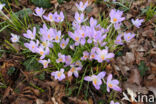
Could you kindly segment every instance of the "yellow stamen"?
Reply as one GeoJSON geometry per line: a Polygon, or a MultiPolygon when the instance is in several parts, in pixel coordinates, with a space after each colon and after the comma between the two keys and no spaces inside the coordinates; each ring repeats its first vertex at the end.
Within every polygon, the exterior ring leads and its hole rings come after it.
{"type": "Polygon", "coordinates": [[[57,18],[60,20],[63,18],[59,17],[57,18]]]}
{"type": "Polygon", "coordinates": [[[62,43],[62,47],[66,46],[64,45],[66,44],[62,43]]]}
{"type": "Polygon", "coordinates": [[[61,62],[64,60],[61,58],[58,60],[61,62]]]}
{"type": "Polygon", "coordinates": [[[105,58],[104,54],[103,56],[102,54],[101,59],[104,60],[105,58]]]}
{"type": "Polygon", "coordinates": [[[113,85],[109,83],[108,85],[111,89],[113,86],[113,85]]]}
{"type": "Polygon", "coordinates": [[[33,44],[32,48],[34,49],[35,47],[33,44]]]}
{"type": "Polygon", "coordinates": [[[57,36],[54,38],[57,40],[59,40],[59,37],[57,36]]]}
{"type": "Polygon", "coordinates": [[[96,86],[97,84],[97,79],[94,79],[93,82],[96,86]]]}
{"type": "Polygon", "coordinates": [[[90,56],[93,58],[96,56],[94,54],[90,56]]]}
{"type": "Polygon", "coordinates": [[[116,22],[118,20],[115,18],[114,17],[113,22],[116,22]]]}
{"type": "Polygon", "coordinates": [[[49,17],[52,21],[53,18],[51,14],[49,17]]]}
{"type": "Polygon", "coordinates": [[[51,37],[49,33],[48,36],[49,40],[51,37]]]}
{"type": "Polygon", "coordinates": [[[76,37],[75,40],[78,41],[79,39],[79,37],[76,37]]]}
{"type": "Polygon", "coordinates": [[[79,18],[78,16],[78,20],[81,20],[80,16],[79,18]]]}
{"type": "Polygon", "coordinates": [[[57,75],[59,77],[61,77],[62,73],[60,72],[58,72],[57,75]]]}
{"type": "Polygon", "coordinates": [[[82,37],[86,36],[84,35],[86,34],[82,33],[82,37]]]}
{"type": "Polygon", "coordinates": [[[44,66],[47,66],[48,62],[44,62],[44,66]]]}
{"type": "Polygon", "coordinates": [[[45,53],[42,51],[40,51],[40,55],[43,55],[45,53]]]}
{"type": "Polygon", "coordinates": [[[74,72],[75,70],[75,68],[73,66],[71,69],[71,72],[74,72]]]}

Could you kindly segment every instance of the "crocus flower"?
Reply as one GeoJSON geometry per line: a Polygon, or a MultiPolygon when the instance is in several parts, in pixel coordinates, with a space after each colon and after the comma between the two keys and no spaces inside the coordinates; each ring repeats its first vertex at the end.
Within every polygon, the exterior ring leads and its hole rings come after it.
{"type": "Polygon", "coordinates": [[[114,57],[114,53],[108,53],[108,49],[102,49],[104,50],[97,49],[96,54],[97,52],[96,59],[97,60],[99,61],[97,62],[103,62],[101,61],[107,60],[114,57]]]}
{"type": "Polygon", "coordinates": [[[72,76],[73,73],[75,77],[78,78],[79,75],[78,72],[79,71],[81,70],[81,67],[76,67],[73,65],[71,65],[71,68],[68,72],[68,77],[72,76]]]}
{"type": "Polygon", "coordinates": [[[61,38],[61,31],[56,32],[58,31],[56,30],[54,30],[54,35],[55,33],[54,38],[56,43],[59,43],[61,38]]]}
{"type": "Polygon", "coordinates": [[[75,18],[76,22],[80,24],[85,21],[87,20],[85,19],[84,18],[84,14],[83,13],[79,14],[77,11],[75,14],[75,18]]]}
{"type": "Polygon", "coordinates": [[[38,39],[35,43],[35,41],[30,41],[30,43],[24,43],[24,46],[28,48],[28,49],[34,53],[38,51],[35,50],[38,48],[39,43],[38,39]]]}
{"type": "Polygon", "coordinates": [[[59,70],[61,71],[52,72],[51,75],[52,76],[54,76],[55,80],[59,80],[60,81],[64,79],[65,79],[64,69],[59,70]]]}
{"type": "Polygon", "coordinates": [[[73,45],[78,46],[81,41],[81,35],[77,33],[68,32],[69,36],[75,41],[75,44],[73,45]]]}
{"type": "Polygon", "coordinates": [[[65,56],[65,62],[67,66],[71,65],[72,61],[72,59],[70,55],[66,55],[68,56],[65,56]]]}
{"type": "Polygon", "coordinates": [[[69,41],[69,38],[65,39],[67,40],[63,39],[62,39],[60,43],[60,47],[63,49],[65,49],[69,41]]]}
{"type": "Polygon", "coordinates": [[[38,60],[40,61],[38,62],[42,64],[44,68],[47,68],[49,63],[50,63],[50,59],[46,60],[38,60]]]}
{"type": "Polygon", "coordinates": [[[49,47],[52,48],[53,47],[53,43],[47,40],[46,41],[42,41],[42,44],[41,45],[46,48],[48,47],[49,49],[49,47]]]}
{"type": "Polygon", "coordinates": [[[121,88],[118,86],[119,82],[118,80],[112,80],[112,74],[110,74],[107,79],[107,91],[110,92],[110,88],[116,91],[121,91],[121,88]]]}
{"type": "Polygon", "coordinates": [[[92,17],[90,19],[90,25],[91,27],[95,27],[97,24],[97,20],[92,17]]]}
{"type": "Polygon", "coordinates": [[[77,61],[73,64],[78,67],[82,67],[82,65],[81,61],[77,60],[79,61],[77,61]]]}
{"type": "Polygon", "coordinates": [[[54,22],[55,16],[54,14],[50,13],[49,12],[48,16],[43,16],[45,20],[46,19],[47,21],[54,22]]]}
{"type": "Polygon", "coordinates": [[[112,9],[110,12],[109,17],[110,15],[111,20],[109,20],[113,23],[117,23],[122,22],[125,18],[126,17],[122,17],[123,11],[112,9]]]}
{"type": "Polygon", "coordinates": [[[2,10],[5,5],[6,4],[0,4],[0,11],[2,11],[2,10]]]}
{"type": "Polygon", "coordinates": [[[38,53],[41,55],[40,59],[41,59],[45,58],[46,57],[44,56],[49,54],[49,48],[48,47],[44,49],[45,48],[41,46],[37,48],[36,51],[38,53]]]}
{"type": "Polygon", "coordinates": [[[84,5],[82,1],[81,0],[79,4],[76,3],[76,6],[78,9],[79,10],[82,12],[85,10],[88,5],[88,0],[84,5]]]}
{"type": "Polygon", "coordinates": [[[54,33],[55,35],[54,31],[56,31],[52,28],[48,29],[47,31],[44,31],[46,32],[42,34],[42,39],[40,40],[45,41],[45,40],[52,41],[54,38],[54,33]]]}
{"type": "Polygon", "coordinates": [[[35,11],[34,15],[37,16],[42,17],[45,11],[46,10],[42,10],[44,9],[42,8],[37,7],[35,10],[35,11]]]}
{"type": "Polygon", "coordinates": [[[122,36],[123,35],[119,34],[116,39],[115,42],[115,43],[119,45],[123,45],[122,38],[121,40],[122,36]]]}
{"type": "Polygon", "coordinates": [[[124,33],[124,39],[126,42],[130,42],[131,39],[135,37],[135,34],[128,33],[124,33]]]}
{"type": "Polygon", "coordinates": [[[110,104],[119,104],[119,102],[117,102],[111,101],[110,104]]]}
{"type": "Polygon", "coordinates": [[[121,25],[121,23],[115,23],[114,26],[115,30],[119,30],[121,25]]]}
{"type": "Polygon", "coordinates": [[[140,28],[141,24],[144,20],[145,19],[139,19],[141,20],[137,19],[136,20],[132,19],[131,22],[132,20],[133,25],[137,27],[138,28],[140,28]]]}
{"type": "Polygon", "coordinates": [[[89,57],[89,53],[86,51],[83,52],[83,58],[82,56],[81,60],[87,60],[89,57]]]}
{"type": "Polygon", "coordinates": [[[33,28],[33,33],[31,30],[27,30],[27,33],[24,33],[23,36],[27,38],[32,40],[35,39],[36,33],[36,27],[33,28]]]}
{"type": "Polygon", "coordinates": [[[95,59],[96,55],[96,51],[97,47],[95,47],[91,49],[90,58],[90,60],[95,59]]]}
{"type": "Polygon", "coordinates": [[[102,83],[101,79],[103,79],[106,73],[106,72],[103,71],[101,72],[97,75],[88,76],[84,77],[85,82],[86,81],[90,81],[88,82],[92,81],[93,84],[96,89],[99,90],[102,83]]]}
{"type": "Polygon", "coordinates": [[[58,59],[55,61],[58,63],[62,62],[63,64],[65,61],[65,55],[63,55],[60,53],[58,53],[58,59]]]}
{"type": "Polygon", "coordinates": [[[64,16],[63,12],[59,12],[61,13],[59,14],[58,15],[56,11],[55,13],[57,14],[53,14],[55,15],[55,22],[60,23],[58,22],[63,22],[64,18],[64,16]]]}
{"type": "Polygon", "coordinates": [[[14,43],[18,42],[20,37],[19,36],[12,33],[11,34],[12,38],[11,36],[11,41],[14,43]]]}

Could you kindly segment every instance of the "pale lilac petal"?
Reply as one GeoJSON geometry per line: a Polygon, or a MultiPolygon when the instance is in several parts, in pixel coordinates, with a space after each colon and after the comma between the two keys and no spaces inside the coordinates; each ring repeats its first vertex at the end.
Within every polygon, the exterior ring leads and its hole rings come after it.
{"type": "Polygon", "coordinates": [[[83,78],[85,79],[83,80],[88,81],[92,81],[92,77],[88,76],[87,76],[83,78]]]}
{"type": "Polygon", "coordinates": [[[101,79],[103,79],[106,74],[106,72],[102,71],[104,72],[100,72],[97,76],[101,79]]]}

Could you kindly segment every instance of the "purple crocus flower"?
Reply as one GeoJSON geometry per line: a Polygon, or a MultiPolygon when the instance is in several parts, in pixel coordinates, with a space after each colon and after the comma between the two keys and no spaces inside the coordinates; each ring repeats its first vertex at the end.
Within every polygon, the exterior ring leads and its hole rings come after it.
{"type": "Polygon", "coordinates": [[[103,79],[106,74],[107,73],[103,71],[101,72],[97,75],[88,76],[84,77],[85,82],[86,81],[90,81],[88,82],[92,81],[93,84],[96,89],[99,90],[102,83],[101,79],[103,79]]]}
{"type": "Polygon", "coordinates": [[[23,36],[27,38],[32,40],[35,39],[36,33],[36,27],[33,28],[33,33],[31,30],[27,30],[27,33],[24,33],[23,36]]]}
{"type": "Polygon", "coordinates": [[[135,37],[135,34],[129,33],[124,33],[124,39],[126,42],[130,42],[131,39],[135,37]]]}
{"type": "Polygon", "coordinates": [[[78,46],[81,41],[81,35],[77,33],[68,32],[69,36],[75,41],[75,46],[78,46]]]}
{"type": "Polygon", "coordinates": [[[97,24],[97,20],[92,17],[90,19],[90,25],[91,27],[95,27],[97,24]]]}
{"type": "Polygon", "coordinates": [[[59,80],[60,81],[64,79],[65,79],[64,69],[59,70],[61,71],[52,72],[51,75],[52,76],[54,76],[55,80],[59,80]]]}
{"type": "Polygon", "coordinates": [[[115,42],[115,44],[119,45],[123,45],[122,38],[121,40],[122,36],[123,35],[119,34],[116,39],[115,42]]]}
{"type": "Polygon", "coordinates": [[[112,74],[110,74],[107,79],[107,91],[110,92],[110,88],[116,91],[121,91],[121,88],[118,86],[119,82],[118,80],[112,80],[112,74]]]}
{"type": "Polygon", "coordinates": [[[83,52],[83,58],[82,56],[81,60],[87,60],[89,57],[89,53],[86,51],[83,52]]]}
{"type": "Polygon", "coordinates": [[[54,22],[55,16],[54,14],[50,13],[49,12],[48,16],[43,16],[45,20],[46,19],[47,21],[54,22]]]}
{"type": "Polygon", "coordinates": [[[41,55],[40,59],[41,59],[45,58],[46,57],[44,56],[49,54],[49,48],[47,48],[49,47],[45,48],[42,46],[41,46],[37,48],[36,51],[38,53],[41,55]]]}
{"type": "Polygon", "coordinates": [[[40,61],[38,62],[42,64],[44,68],[47,68],[49,63],[50,63],[50,59],[46,60],[38,60],[40,61]]]}
{"type": "Polygon", "coordinates": [[[54,15],[55,15],[55,22],[60,23],[58,22],[63,22],[64,18],[64,15],[62,11],[61,10],[60,14],[56,14],[58,13],[56,11],[54,15]]]}
{"type": "Polygon", "coordinates": [[[77,61],[73,64],[78,67],[82,67],[82,65],[81,61],[77,60],[79,61],[77,61]]]}
{"type": "Polygon", "coordinates": [[[79,14],[77,11],[75,14],[75,18],[76,22],[80,24],[85,21],[87,20],[85,19],[84,18],[84,14],[83,13],[79,14]]]}
{"type": "Polygon", "coordinates": [[[3,8],[5,5],[6,4],[0,4],[0,12],[1,12],[3,8]]]}
{"type": "Polygon", "coordinates": [[[101,50],[98,48],[96,52],[97,53],[96,58],[97,61],[98,59],[98,62],[103,62],[101,61],[107,60],[114,57],[114,53],[108,53],[108,49],[105,49],[101,50]]]}
{"type": "Polygon", "coordinates": [[[65,55],[65,60],[66,66],[67,66],[71,65],[72,61],[72,59],[70,55],[66,56],[65,55]]]}
{"type": "Polygon", "coordinates": [[[91,50],[90,56],[90,60],[95,59],[96,55],[96,51],[97,47],[93,47],[91,50]]]}
{"type": "Polygon", "coordinates": [[[119,102],[117,102],[111,101],[110,104],[119,104],[119,102]]]}
{"type": "Polygon", "coordinates": [[[42,44],[41,45],[46,48],[48,47],[52,48],[53,47],[53,43],[47,40],[46,41],[42,41],[42,44]]]}
{"type": "Polygon", "coordinates": [[[81,0],[79,4],[76,3],[76,6],[78,9],[79,10],[82,12],[85,10],[88,5],[88,0],[84,5],[82,1],[81,0]]]}
{"type": "Polygon", "coordinates": [[[44,9],[42,8],[37,7],[35,10],[35,11],[34,15],[37,16],[42,17],[45,11],[46,10],[42,10],[44,9]]]}
{"type": "Polygon", "coordinates": [[[137,27],[138,28],[140,28],[141,24],[144,20],[145,19],[139,19],[141,20],[137,19],[136,20],[132,19],[131,22],[132,20],[133,25],[137,27]]]}
{"type": "Polygon", "coordinates": [[[58,59],[55,61],[58,63],[62,62],[63,64],[65,61],[65,55],[63,55],[60,53],[58,53],[58,59]]]}
{"type": "Polygon", "coordinates": [[[56,43],[59,43],[61,38],[61,31],[54,30],[54,35],[55,33],[54,38],[56,43]]]}
{"type": "Polygon", "coordinates": [[[54,38],[54,33],[55,35],[54,30],[55,29],[52,28],[48,29],[46,32],[46,29],[44,34],[42,34],[42,40],[41,38],[42,42],[44,40],[52,41],[54,38]]]}
{"type": "Polygon", "coordinates": [[[63,39],[62,39],[60,43],[60,47],[63,49],[65,49],[69,41],[69,38],[65,39],[67,40],[63,39]]]}
{"type": "Polygon", "coordinates": [[[115,23],[114,26],[115,30],[119,30],[121,25],[121,23],[115,23]]]}
{"type": "Polygon", "coordinates": [[[73,73],[75,77],[78,78],[79,75],[78,72],[79,71],[83,68],[79,67],[76,67],[73,65],[71,65],[71,68],[68,72],[68,77],[72,76],[73,73]]]}
{"type": "Polygon", "coordinates": [[[28,49],[34,53],[38,51],[36,50],[38,47],[39,43],[38,39],[35,43],[35,41],[30,41],[30,43],[24,43],[24,46],[28,48],[28,49]]]}
{"type": "Polygon", "coordinates": [[[43,35],[47,35],[46,34],[48,30],[48,26],[47,28],[46,23],[45,25],[44,23],[42,28],[40,28],[40,32],[39,33],[43,35]]]}
{"type": "Polygon", "coordinates": [[[125,18],[126,17],[122,17],[123,11],[112,9],[110,12],[109,17],[110,15],[111,20],[109,20],[113,23],[118,23],[122,22],[125,18]]]}
{"type": "Polygon", "coordinates": [[[11,41],[14,43],[18,42],[20,38],[19,36],[12,33],[11,34],[12,38],[11,36],[11,41]]]}

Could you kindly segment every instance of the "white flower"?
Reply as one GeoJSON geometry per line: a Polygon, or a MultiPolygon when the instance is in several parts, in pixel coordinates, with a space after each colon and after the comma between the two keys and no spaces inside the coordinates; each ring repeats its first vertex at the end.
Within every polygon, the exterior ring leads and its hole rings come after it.
{"type": "Polygon", "coordinates": [[[13,43],[18,42],[20,37],[12,33],[11,32],[11,37],[12,35],[11,40],[13,43]]]}
{"type": "Polygon", "coordinates": [[[0,4],[0,11],[2,11],[2,10],[5,5],[6,4],[0,4]]]}

